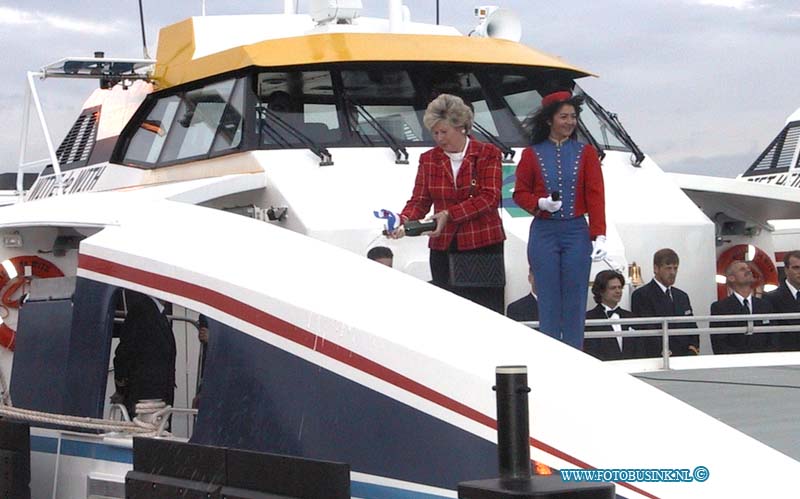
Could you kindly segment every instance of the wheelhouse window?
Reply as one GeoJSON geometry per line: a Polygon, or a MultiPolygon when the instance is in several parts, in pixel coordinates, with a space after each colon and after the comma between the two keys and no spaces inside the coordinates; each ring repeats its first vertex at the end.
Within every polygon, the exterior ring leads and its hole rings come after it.
{"type": "MultiPolygon", "coordinates": [[[[231,134],[231,126],[221,126],[223,122],[222,118],[228,105],[228,100],[234,86],[235,80],[229,80],[187,92],[182,96],[178,110],[176,124],[168,135],[161,159],[163,161],[170,161],[196,157],[208,154],[219,129],[225,134],[231,134]]],[[[225,120],[230,121],[230,115],[225,120]]],[[[230,143],[235,137],[231,136],[230,143]]]]}
{"type": "Polygon", "coordinates": [[[219,117],[219,123],[211,150],[212,154],[219,153],[237,148],[241,144],[243,130],[242,121],[244,113],[244,89],[247,83],[243,81],[237,82],[230,98],[219,117]]]}
{"type": "MultiPolygon", "coordinates": [[[[423,116],[428,103],[442,92],[458,95],[474,108],[475,116],[474,136],[479,140],[491,142],[506,151],[529,144],[529,135],[524,126],[525,120],[538,109],[543,94],[549,89],[574,85],[568,73],[551,69],[473,64],[387,63],[345,63],[286,68],[252,68],[234,78],[156,93],[149,97],[142,111],[127,128],[114,159],[133,166],[150,167],[180,163],[248,149],[318,149],[332,147],[430,147],[434,145],[431,135],[423,126],[423,116]]],[[[603,149],[630,151],[637,150],[615,117],[587,96],[587,103],[581,116],[581,138],[603,149]]]]}
{"type": "Polygon", "coordinates": [[[502,142],[512,146],[524,146],[529,144],[528,134],[521,125],[541,99],[536,89],[538,80],[529,76],[510,74],[500,71],[487,71],[464,76],[464,83],[469,91],[467,95],[473,106],[475,115],[475,128],[481,133],[478,137],[488,141],[487,133],[498,138],[502,142]],[[477,83],[480,78],[481,86],[477,83]]]}
{"type": "Polygon", "coordinates": [[[166,97],[157,101],[152,110],[140,124],[130,141],[124,161],[145,164],[155,164],[158,160],[168,133],[173,123],[177,110],[180,105],[180,97],[176,95],[166,97]]]}
{"type": "Polygon", "coordinates": [[[626,144],[618,127],[611,119],[611,115],[600,106],[580,88],[576,88],[576,94],[584,96],[585,101],[580,118],[587,132],[592,136],[599,146],[603,149],[622,151],[628,151],[632,150],[626,144]]]}
{"type": "Polygon", "coordinates": [[[523,122],[533,111],[541,100],[542,96],[535,87],[534,83],[524,76],[515,74],[507,74],[495,79],[498,87],[502,89],[503,97],[508,107],[518,122],[523,122]]]}
{"type": "Polygon", "coordinates": [[[424,138],[421,112],[417,103],[417,92],[408,72],[400,69],[388,70],[345,70],[341,72],[343,87],[344,106],[347,111],[345,115],[348,127],[363,144],[370,144],[382,141],[381,132],[386,132],[396,141],[406,143],[421,142],[424,138]]]}
{"type": "Polygon", "coordinates": [[[156,101],[147,115],[140,121],[127,146],[123,162],[144,165],[166,164],[179,162],[189,159],[201,159],[236,149],[242,141],[242,113],[244,106],[244,82],[231,79],[163,97],[156,101]]]}
{"type": "Polygon", "coordinates": [[[333,144],[342,140],[332,79],[330,71],[291,71],[289,72],[261,72],[256,75],[257,100],[255,110],[259,142],[263,148],[302,146],[309,141],[322,144],[333,144]]]}

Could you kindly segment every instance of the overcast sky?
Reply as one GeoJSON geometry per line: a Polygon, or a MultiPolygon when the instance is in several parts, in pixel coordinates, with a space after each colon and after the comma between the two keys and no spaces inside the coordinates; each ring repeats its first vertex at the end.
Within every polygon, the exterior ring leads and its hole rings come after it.
{"type": "MultiPolygon", "coordinates": [[[[600,76],[581,80],[580,84],[606,108],[618,114],[634,140],[666,170],[733,176],[745,170],[781,129],[787,116],[800,105],[800,64],[796,63],[800,39],[800,2],[794,0],[603,0],[560,2],[540,0],[498,0],[491,2],[514,10],[523,22],[523,43],[561,57],[600,76]]],[[[0,137],[0,170],[16,169],[26,72],[67,56],[90,56],[97,49],[112,57],[142,57],[137,0],[57,0],[0,0],[0,43],[4,71],[0,75],[0,122],[6,125],[0,137]]],[[[52,135],[57,144],[68,130],[95,83],[55,80],[37,82],[52,135]]],[[[158,28],[201,12],[201,0],[143,0],[150,53],[154,55],[158,28]]],[[[283,0],[206,0],[207,14],[281,13],[283,0]]],[[[441,21],[468,32],[475,24],[471,8],[481,3],[458,0],[441,0],[441,21]]],[[[435,22],[434,0],[405,0],[414,21],[435,22]]],[[[40,132],[35,128],[26,159],[39,159],[46,154],[40,132]]],[[[386,0],[363,0],[365,16],[386,16],[386,0]]],[[[307,12],[308,0],[300,0],[300,11],[307,12]]]]}

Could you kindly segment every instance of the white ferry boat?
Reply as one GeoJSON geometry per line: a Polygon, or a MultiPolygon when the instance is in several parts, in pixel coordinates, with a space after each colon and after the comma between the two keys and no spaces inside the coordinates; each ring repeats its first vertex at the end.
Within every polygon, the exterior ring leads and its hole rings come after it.
{"type": "MultiPolygon", "coordinates": [[[[399,0],[389,1],[389,19],[362,18],[357,1],[313,2],[309,13],[298,13],[290,0],[281,14],[194,17],[162,29],[155,61],[69,58],[42,69],[44,76],[94,76],[102,81],[30,190],[18,184],[16,204],[0,208],[4,308],[0,373],[8,383],[3,415],[31,422],[31,497],[124,497],[124,479],[132,464],[131,422],[97,423],[112,416],[114,319],[127,291],[142,292],[172,304],[178,352],[172,440],[349,463],[353,497],[454,498],[459,481],[496,476],[496,415],[492,388],[496,365],[529,366],[532,458],[552,469],[627,468],[708,468],[708,480],[687,482],[617,483],[617,495],[624,498],[717,497],[782,497],[794,487],[798,461],[629,375],[630,367],[616,368],[431,285],[425,238],[385,239],[375,209],[399,210],[410,193],[420,154],[434,145],[420,120],[431,94],[456,92],[474,105],[477,137],[503,149],[505,171],[502,216],[506,232],[507,302],[528,293],[526,250],[530,217],[511,202],[516,158],[528,142],[521,124],[550,89],[566,86],[583,93],[576,81],[592,73],[510,39],[465,35],[450,27],[416,22],[399,0]],[[197,412],[190,408],[198,383],[197,314],[208,317],[210,336],[205,357],[203,399],[197,412]],[[365,253],[378,244],[394,250],[394,270],[365,259],[365,253]],[[768,482],[743,468],[745,459],[773,472],[768,482]],[[91,418],[101,429],[82,429],[75,418],[91,418]]],[[[586,94],[579,137],[596,145],[603,155],[611,262],[623,270],[637,261],[646,273],[654,251],[669,245],[681,255],[681,285],[701,311],[716,299],[717,257],[731,245],[752,244],[753,230],[728,241],[717,219],[710,217],[634,143],[615,116],[586,94]]],[[[477,32],[518,39],[512,15],[488,9],[477,32]]],[[[672,360],[673,368],[702,361],[702,357],[672,360]]]]}

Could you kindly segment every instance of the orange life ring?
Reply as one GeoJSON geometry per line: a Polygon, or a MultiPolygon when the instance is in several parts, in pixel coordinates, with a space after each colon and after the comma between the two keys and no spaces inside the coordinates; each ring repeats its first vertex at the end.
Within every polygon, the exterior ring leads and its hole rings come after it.
{"type": "MultiPolygon", "coordinates": [[[[763,286],[769,284],[778,286],[778,272],[774,263],[767,253],[757,247],[753,246],[754,252],[752,260],[747,259],[749,247],[752,245],[740,244],[729,248],[719,255],[716,270],[717,276],[725,276],[725,272],[728,266],[735,260],[740,260],[749,263],[756,279],[756,287],[763,286]]],[[[727,297],[728,293],[727,285],[724,283],[717,282],[718,299],[721,300],[727,297]]]]}
{"type": "MultiPolygon", "coordinates": [[[[19,308],[21,297],[14,298],[14,294],[25,286],[32,277],[40,278],[63,277],[63,272],[55,265],[49,261],[34,255],[25,255],[11,258],[0,265],[0,286],[2,306],[5,310],[19,308]],[[8,272],[9,262],[16,271],[16,275],[10,276],[8,272]]],[[[14,350],[16,332],[4,320],[0,325],[0,345],[12,351],[14,350]]]]}

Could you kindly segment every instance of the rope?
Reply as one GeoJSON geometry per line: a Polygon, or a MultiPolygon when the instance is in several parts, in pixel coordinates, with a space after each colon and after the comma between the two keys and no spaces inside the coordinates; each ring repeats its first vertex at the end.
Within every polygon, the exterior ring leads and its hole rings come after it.
{"type": "Polygon", "coordinates": [[[163,433],[168,434],[162,430],[165,425],[167,417],[172,407],[161,400],[146,399],[141,401],[136,404],[136,415],[132,422],[144,431],[149,431],[159,435],[163,433]]]}
{"type": "Polygon", "coordinates": [[[136,405],[137,415],[133,421],[118,421],[44,412],[2,405],[0,407],[0,416],[25,421],[64,426],[75,428],[98,430],[102,430],[108,433],[112,432],[136,434],[142,436],[169,436],[168,432],[158,431],[162,421],[171,410],[171,406],[167,405],[162,401],[145,401],[136,405]]]}

